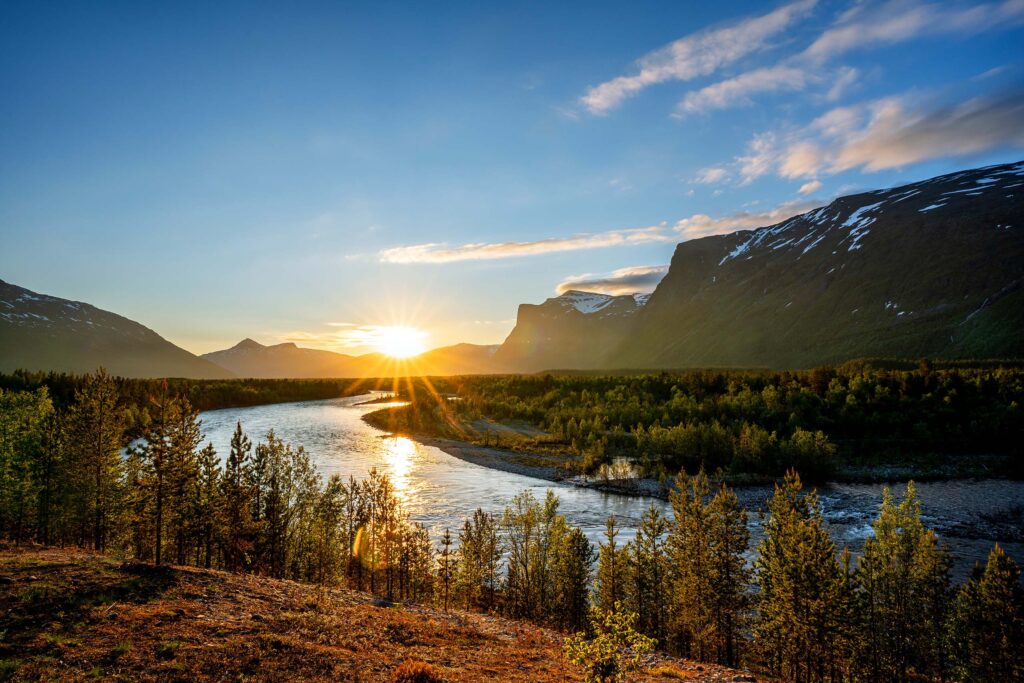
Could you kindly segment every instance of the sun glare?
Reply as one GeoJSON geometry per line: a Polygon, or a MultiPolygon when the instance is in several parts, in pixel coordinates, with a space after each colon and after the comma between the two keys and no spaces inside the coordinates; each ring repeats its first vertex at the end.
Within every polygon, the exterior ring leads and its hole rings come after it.
{"type": "Polygon", "coordinates": [[[378,339],[376,343],[377,350],[386,355],[395,358],[408,358],[419,354],[425,351],[425,340],[429,333],[415,328],[402,326],[389,326],[378,328],[377,333],[378,339]]]}

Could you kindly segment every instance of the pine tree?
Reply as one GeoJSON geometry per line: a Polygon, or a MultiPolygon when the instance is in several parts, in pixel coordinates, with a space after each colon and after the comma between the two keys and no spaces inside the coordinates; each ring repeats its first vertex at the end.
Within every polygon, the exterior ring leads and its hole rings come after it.
{"type": "Polygon", "coordinates": [[[763,526],[766,535],[760,545],[756,568],[759,615],[754,627],[754,635],[766,667],[774,675],[781,678],[806,683],[835,680],[843,669],[844,615],[834,607],[843,601],[842,591],[846,583],[844,573],[826,529],[816,493],[803,494],[799,475],[790,470],[781,486],[777,484],[768,508],[769,514],[763,526]]]}
{"type": "Polygon", "coordinates": [[[200,521],[194,514],[198,503],[197,499],[200,471],[198,448],[202,440],[201,423],[198,413],[184,396],[176,399],[168,436],[168,460],[167,485],[168,525],[172,531],[177,564],[184,564],[187,560],[189,547],[200,533],[199,525],[200,521]]]}
{"type": "Polygon", "coordinates": [[[120,501],[122,465],[120,453],[124,438],[124,414],[120,405],[117,385],[103,368],[96,373],[84,377],[81,389],[75,391],[75,402],[70,414],[69,425],[69,448],[73,457],[68,469],[74,478],[69,488],[74,492],[75,519],[79,520],[78,542],[83,544],[87,542],[96,550],[105,550],[113,532],[120,501]]]}
{"type": "Polygon", "coordinates": [[[490,609],[493,605],[499,575],[498,568],[501,557],[501,549],[498,534],[498,523],[494,516],[477,508],[472,518],[465,520],[459,538],[456,586],[467,609],[476,606],[490,609]]]}
{"type": "Polygon", "coordinates": [[[857,640],[859,651],[858,660],[868,678],[906,681],[913,671],[938,678],[942,676],[944,667],[943,628],[949,591],[949,562],[947,550],[940,546],[934,532],[924,526],[921,520],[921,508],[913,482],[908,482],[905,499],[897,505],[888,489],[884,490],[880,513],[874,524],[874,537],[868,539],[854,575],[860,634],[857,640]]]}
{"type": "Polygon", "coordinates": [[[606,522],[605,542],[599,544],[598,563],[595,582],[594,601],[595,607],[601,610],[614,610],[616,603],[624,603],[628,578],[628,554],[624,547],[618,545],[616,541],[618,530],[614,516],[609,515],[606,522]]]}
{"type": "Polygon", "coordinates": [[[586,628],[588,619],[590,582],[595,555],[592,545],[581,530],[568,524],[564,517],[559,516],[555,523],[552,540],[551,589],[546,609],[548,622],[561,629],[574,631],[586,628]]]}
{"type": "Polygon", "coordinates": [[[959,590],[950,614],[949,639],[955,677],[959,680],[975,682],[1024,680],[1024,650],[1021,646],[1024,641],[1024,590],[1021,585],[1021,568],[996,544],[989,555],[984,570],[976,566],[971,577],[959,590]]]}
{"type": "Polygon", "coordinates": [[[171,474],[174,463],[174,446],[171,442],[180,406],[168,390],[168,383],[164,381],[159,392],[150,398],[152,421],[147,428],[142,444],[137,449],[142,462],[151,474],[148,490],[153,498],[152,508],[154,517],[152,524],[153,534],[154,562],[159,566],[163,560],[164,533],[171,474]]]}
{"type": "Polygon", "coordinates": [[[740,658],[740,648],[748,627],[750,599],[749,588],[750,576],[745,557],[749,543],[749,532],[747,526],[747,513],[732,490],[723,486],[708,505],[707,514],[709,525],[712,600],[716,635],[717,661],[728,666],[736,666],[740,658]]]}
{"type": "Polygon", "coordinates": [[[629,610],[637,613],[639,631],[659,641],[664,641],[665,631],[668,625],[667,597],[670,585],[670,577],[666,555],[666,542],[664,537],[668,527],[666,520],[658,508],[653,503],[643,514],[634,539],[629,545],[629,555],[632,560],[629,585],[629,610]]]}
{"type": "Polygon", "coordinates": [[[450,530],[446,528],[441,540],[441,547],[438,557],[438,565],[437,572],[441,590],[442,608],[447,613],[449,606],[449,601],[454,571],[455,561],[454,554],[451,547],[453,542],[451,537],[450,530]]]}
{"type": "Polygon", "coordinates": [[[702,469],[694,478],[688,477],[684,471],[679,474],[676,486],[670,495],[674,518],[669,528],[667,543],[669,558],[673,568],[671,610],[673,637],[676,646],[683,655],[703,661],[712,659],[718,637],[714,606],[711,546],[705,501],[709,494],[709,483],[706,475],[702,469]]]}
{"type": "Polygon", "coordinates": [[[197,531],[196,547],[197,551],[197,566],[201,554],[203,567],[210,568],[213,564],[213,555],[216,539],[219,535],[217,525],[222,513],[222,502],[220,489],[221,473],[216,451],[212,443],[208,443],[200,452],[198,458],[198,477],[196,482],[195,505],[192,515],[194,527],[197,531]]]}
{"type": "Polygon", "coordinates": [[[222,535],[221,542],[225,568],[232,571],[237,571],[248,567],[251,561],[250,556],[253,549],[253,533],[252,500],[254,494],[251,484],[250,462],[251,442],[244,433],[240,422],[238,422],[232,437],[220,484],[222,506],[220,511],[222,535]]]}

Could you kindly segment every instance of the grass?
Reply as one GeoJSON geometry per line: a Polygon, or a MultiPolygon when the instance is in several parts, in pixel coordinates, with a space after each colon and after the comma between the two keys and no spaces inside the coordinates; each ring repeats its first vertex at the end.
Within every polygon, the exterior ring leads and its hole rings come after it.
{"type": "MultiPolygon", "coordinates": [[[[73,680],[147,681],[294,680],[331,681],[451,681],[529,680],[539,683],[581,679],[562,654],[563,635],[531,624],[486,615],[436,610],[415,604],[376,608],[370,595],[345,589],[321,589],[299,583],[183,567],[155,569],[73,550],[0,550],[0,574],[12,580],[0,587],[0,681],[73,680]]],[[[725,669],[657,656],[635,680],[732,680],[725,669]],[[703,677],[714,670],[723,678],[703,677]]]]}

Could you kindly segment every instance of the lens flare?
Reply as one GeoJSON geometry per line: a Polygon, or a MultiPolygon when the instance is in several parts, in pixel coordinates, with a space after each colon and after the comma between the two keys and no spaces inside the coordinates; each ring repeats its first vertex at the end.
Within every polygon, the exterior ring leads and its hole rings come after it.
{"type": "Polygon", "coordinates": [[[376,347],[379,352],[394,358],[407,358],[421,354],[425,349],[425,340],[428,335],[425,331],[416,328],[403,326],[386,326],[376,329],[376,347]]]}

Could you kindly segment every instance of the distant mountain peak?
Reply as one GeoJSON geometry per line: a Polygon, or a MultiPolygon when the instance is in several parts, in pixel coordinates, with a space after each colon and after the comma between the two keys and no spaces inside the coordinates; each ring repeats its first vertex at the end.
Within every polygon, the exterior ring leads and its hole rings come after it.
{"type": "Polygon", "coordinates": [[[267,348],[263,345],[250,338],[245,338],[234,346],[231,350],[251,350],[267,348]]]}
{"type": "Polygon", "coordinates": [[[81,373],[93,371],[102,366],[113,374],[128,377],[174,377],[219,378],[230,377],[231,373],[176,346],[140,323],[83,302],[71,301],[50,295],[40,294],[0,280],[0,371],[23,369],[81,373]]]}

